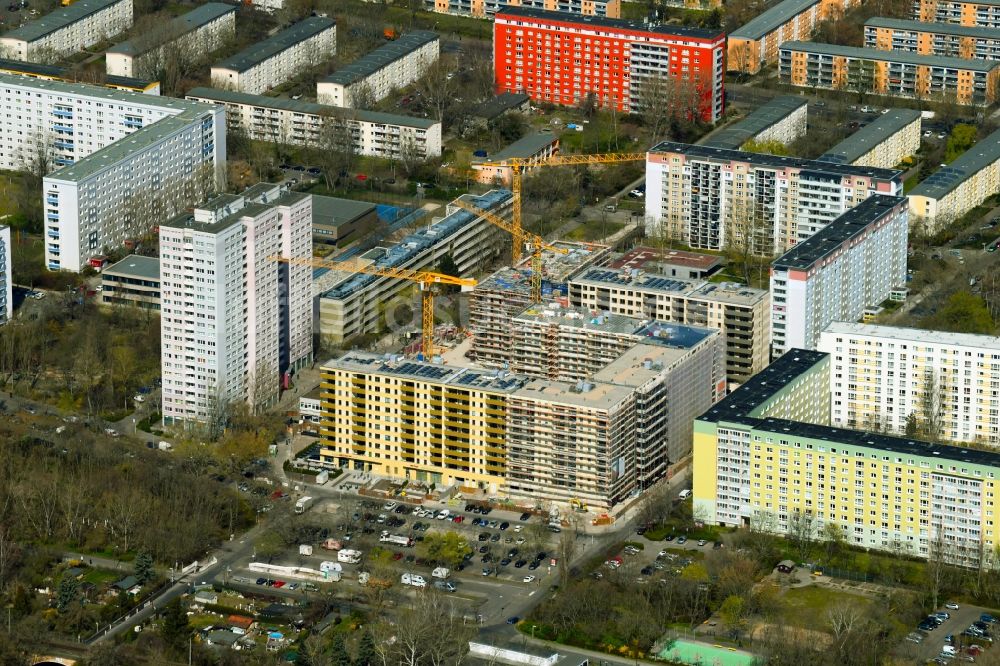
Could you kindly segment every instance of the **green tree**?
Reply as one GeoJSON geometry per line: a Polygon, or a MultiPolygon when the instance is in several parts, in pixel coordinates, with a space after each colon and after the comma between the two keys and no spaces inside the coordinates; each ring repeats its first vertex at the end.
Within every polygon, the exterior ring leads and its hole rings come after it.
{"type": "Polygon", "coordinates": [[[742,631],[747,615],[748,605],[744,597],[737,595],[730,595],[724,600],[719,609],[720,616],[735,636],[742,631]]]}
{"type": "Polygon", "coordinates": [[[65,611],[72,603],[76,601],[78,596],[79,584],[77,580],[69,577],[64,577],[60,583],[57,592],[57,610],[61,613],[65,611]]]}
{"type": "Polygon", "coordinates": [[[994,333],[995,325],[986,304],[982,298],[965,291],[958,291],[950,296],[946,303],[935,313],[923,318],[920,322],[920,326],[927,329],[957,332],[987,334],[994,333]]]}
{"type": "Polygon", "coordinates": [[[944,162],[949,164],[971,147],[977,141],[977,130],[975,126],[964,124],[956,124],[951,133],[946,144],[944,156],[944,162]]]}
{"type": "Polygon", "coordinates": [[[161,630],[162,637],[166,643],[178,651],[186,647],[190,632],[188,618],[179,598],[175,598],[165,606],[162,615],[163,620],[161,630]]]}
{"type": "Polygon", "coordinates": [[[444,254],[441,258],[438,267],[439,272],[450,276],[457,277],[461,275],[461,271],[450,254],[444,254]]]}
{"type": "Polygon", "coordinates": [[[255,544],[255,550],[257,558],[264,558],[269,562],[286,547],[278,533],[271,531],[262,536],[255,544]]]}
{"type": "Polygon", "coordinates": [[[465,538],[455,532],[449,531],[447,532],[431,532],[425,535],[424,541],[418,543],[418,554],[425,559],[438,563],[454,566],[462,562],[466,554],[473,552],[465,538]]]}
{"type": "Polygon", "coordinates": [[[354,666],[373,666],[377,663],[378,657],[374,638],[369,630],[365,627],[359,642],[356,656],[354,660],[354,666]]]}
{"type": "Polygon", "coordinates": [[[352,661],[347,650],[344,633],[341,631],[336,631],[331,641],[330,662],[332,666],[352,666],[352,661]]]}
{"type": "Polygon", "coordinates": [[[783,143],[777,140],[765,140],[763,141],[749,140],[740,147],[741,151],[774,155],[781,156],[785,156],[789,155],[788,147],[783,143]]]}
{"type": "Polygon", "coordinates": [[[137,554],[134,565],[135,575],[140,585],[144,585],[155,578],[155,572],[153,566],[153,557],[146,551],[142,551],[137,554]]]}

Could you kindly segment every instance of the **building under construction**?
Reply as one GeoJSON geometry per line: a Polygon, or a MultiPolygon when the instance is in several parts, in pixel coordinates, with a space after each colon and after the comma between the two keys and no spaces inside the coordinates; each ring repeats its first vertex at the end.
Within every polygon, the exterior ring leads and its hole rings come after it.
{"type": "MultiPolygon", "coordinates": [[[[503,355],[510,346],[510,320],[532,304],[531,285],[531,258],[527,257],[514,267],[505,267],[480,282],[469,295],[469,330],[473,334],[471,354],[476,361],[488,367],[502,367],[503,355]]],[[[568,251],[565,255],[551,251],[542,251],[543,278],[542,283],[542,302],[565,302],[568,292],[566,283],[570,276],[587,266],[604,265],[611,257],[610,247],[596,244],[555,241],[552,246],[568,251]]]]}

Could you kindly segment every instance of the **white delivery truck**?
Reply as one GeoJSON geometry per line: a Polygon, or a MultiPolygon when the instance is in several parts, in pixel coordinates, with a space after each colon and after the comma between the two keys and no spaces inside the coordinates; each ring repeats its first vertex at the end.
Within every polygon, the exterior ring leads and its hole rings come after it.
{"type": "Polygon", "coordinates": [[[302,544],[299,548],[299,554],[305,556],[311,556],[313,553],[313,546],[308,544],[302,544]]]}
{"type": "Polygon", "coordinates": [[[302,514],[311,507],[313,502],[313,498],[308,496],[300,498],[296,503],[294,509],[296,514],[302,514]]]}
{"type": "Polygon", "coordinates": [[[318,485],[322,485],[326,484],[329,480],[329,472],[324,470],[317,475],[314,482],[318,485]]]}
{"type": "Polygon", "coordinates": [[[382,531],[380,538],[380,542],[385,543],[389,543],[406,547],[409,547],[413,545],[413,539],[407,536],[401,535],[395,535],[391,534],[387,531],[382,531]]]}
{"type": "Polygon", "coordinates": [[[342,549],[337,554],[337,558],[338,562],[353,564],[359,563],[362,554],[361,551],[349,549],[342,549]]]}

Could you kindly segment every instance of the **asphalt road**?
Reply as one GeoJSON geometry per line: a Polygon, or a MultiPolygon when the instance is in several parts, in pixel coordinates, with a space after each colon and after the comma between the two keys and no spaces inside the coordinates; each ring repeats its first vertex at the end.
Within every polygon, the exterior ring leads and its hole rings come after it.
{"type": "MultiPolygon", "coordinates": [[[[980,614],[992,612],[984,608],[962,604],[958,610],[948,610],[942,607],[938,611],[947,612],[952,616],[938,628],[926,633],[926,637],[922,643],[918,644],[916,651],[917,656],[925,660],[930,660],[938,656],[942,651],[942,647],[946,645],[945,637],[949,635],[954,636],[956,647],[972,644],[976,640],[960,634],[980,618],[980,614]]],[[[917,631],[916,626],[912,630],[917,631]]]]}

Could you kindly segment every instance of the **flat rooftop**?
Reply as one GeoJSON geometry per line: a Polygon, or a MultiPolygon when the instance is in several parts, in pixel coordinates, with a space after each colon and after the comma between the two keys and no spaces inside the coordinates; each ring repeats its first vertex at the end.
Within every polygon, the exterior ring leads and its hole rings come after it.
{"type": "MultiPolygon", "coordinates": [[[[921,32],[989,40],[1000,40],[1000,33],[996,29],[976,26],[965,26],[948,23],[924,22],[919,21],[879,17],[872,17],[865,22],[866,27],[882,28],[910,32],[921,32]]],[[[977,4],[990,4],[988,3],[977,0],[977,4]]]]}
{"type": "Polygon", "coordinates": [[[489,120],[493,119],[512,109],[521,107],[522,105],[530,103],[530,97],[526,94],[508,92],[504,92],[487,101],[480,104],[472,111],[472,115],[489,120]]]}
{"type": "MultiPolygon", "coordinates": [[[[74,72],[64,67],[6,59],[0,59],[0,73],[11,74],[18,74],[30,77],[49,77],[58,78],[65,82],[76,82],[74,72]]],[[[88,84],[92,85],[101,85],[115,87],[121,87],[144,90],[157,82],[130,77],[104,75],[104,84],[88,84]]]]}
{"type": "Polygon", "coordinates": [[[877,194],[871,196],[854,208],[845,212],[806,240],[800,242],[772,263],[773,269],[786,270],[809,270],[818,262],[838,251],[847,243],[867,230],[870,226],[891,213],[898,206],[906,207],[908,200],[904,197],[899,197],[877,194]]]}
{"type": "Polygon", "coordinates": [[[3,38],[17,39],[30,43],[43,38],[91,15],[113,6],[123,0],[77,0],[66,7],[60,7],[40,18],[28,22],[21,26],[2,35],[3,38]]]}
{"type": "Polygon", "coordinates": [[[919,111],[911,109],[890,109],[888,113],[882,114],[872,122],[858,130],[817,158],[818,161],[846,164],[852,163],[895,134],[915,122],[920,123],[921,115],[919,111]]]}
{"type": "MultiPolygon", "coordinates": [[[[608,246],[559,240],[551,242],[551,246],[568,250],[565,255],[549,250],[543,250],[542,255],[543,276],[542,287],[543,296],[551,293],[553,289],[565,289],[566,282],[572,274],[593,263],[610,250],[608,246]]],[[[505,267],[479,282],[475,287],[475,291],[496,290],[529,294],[531,289],[531,256],[524,258],[517,267],[505,267]]]]}
{"type": "Polygon", "coordinates": [[[375,211],[376,205],[369,202],[318,195],[312,195],[312,216],[314,225],[338,227],[375,211]]]}
{"type": "Polygon", "coordinates": [[[911,190],[907,195],[925,197],[933,199],[941,199],[957,188],[971,176],[1000,160],[1000,129],[974,144],[974,145],[950,164],[941,168],[911,190]]]}
{"type": "MultiPolygon", "coordinates": [[[[196,220],[193,214],[183,213],[160,225],[161,227],[187,229],[203,233],[217,234],[239,223],[245,217],[255,217],[272,208],[269,204],[247,203],[243,207],[226,216],[214,221],[204,222],[196,220]]],[[[221,196],[198,208],[208,208],[219,201],[221,196]]]]}
{"type": "Polygon", "coordinates": [[[335,27],[335,21],[329,18],[313,16],[302,20],[268,38],[249,47],[240,52],[213,65],[212,69],[219,68],[242,72],[246,71],[298,44],[318,34],[335,27]]]}
{"type": "Polygon", "coordinates": [[[738,150],[744,144],[764,131],[785,119],[800,108],[807,106],[807,100],[797,96],[783,95],[774,98],[758,108],[744,118],[725,127],[699,142],[702,145],[738,150]]]}
{"type": "Polygon", "coordinates": [[[742,306],[753,306],[766,298],[769,291],[741,285],[737,283],[718,283],[675,277],[668,277],[630,269],[614,270],[609,268],[596,267],[587,269],[572,279],[571,283],[592,284],[646,292],[655,292],[693,299],[701,299],[742,306]]]}
{"type": "Polygon", "coordinates": [[[857,430],[851,430],[782,419],[757,417],[752,414],[784,387],[828,357],[825,353],[793,348],[695,420],[717,424],[736,423],[762,431],[829,442],[832,448],[839,444],[932,460],[947,460],[1000,468],[1000,453],[963,448],[857,430]]]}
{"type": "Polygon", "coordinates": [[[123,54],[132,56],[141,55],[202,27],[229,13],[235,14],[237,6],[221,3],[211,2],[200,6],[170,21],[159,30],[118,44],[109,49],[107,53],[123,54]]]}
{"type": "Polygon", "coordinates": [[[159,281],[160,277],[160,261],[158,257],[151,257],[133,254],[127,256],[120,261],[106,268],[102,271],[102,275],[114,274],[115,275],[154,281],[159,281]]]}
{"type": "Polygon", "coordinates": [[[631,397],[634,389],[628,386],[600,382],[584,381],[576,383],[543,379],[532,379],[521,388],[514,392],[513,397],[527,399],[541,400],[588,409],[601,410],[611,410],[631,397]]]}
{"type": "Polygon", "coordinates": [[[342,67],[332,74],[320,80],[320,82],[333,83],[348,86],[361,81],[393,63],[409,55],[426,44],[440,40],[436,33],[429,31],[417,30],[404,33],[401,37],[382,46],[362,56],[353,62],[342,67]]]}
{"type": "Polygon", "coordinates": [[[241,104],[263,109],[275,109],[313,115],[339,117],[372,123],[429,129],[440,123],[432,119],[364,110],[350,109],[295,100],[206,87],[196,87],[188,91],[186,99],[195,99],[222,104],[241,104]]]}
{"type": "Polygon", "coordinates": [[[721,148],[664,141],[650,149],[649,153],[676,153],[691,158],[717,161],[721,163],[736,162],[743,162],[758,166],[770,167],[776,169],[793,168],[801,171],[836,176],[865,176],[887,181],[898,180],[902,172],[898,170],[861,166],[843,165],[789,156],[780,156],[721,148]]]}
{"type": "Polygon", "coordinates": [[[347,371],[409,379],[479,391],[512,394],[529,382],[529,377],[513,374],[503,370],[489,371],[408,359],[400,355],[386,354],[382,355],[364,352],[349,352],[340,357],[328,360],[322,367],[347,371]]]}
{"type": "Polygon", "coordinates": [[[888,62],[987,73],[1000,66],[1000,62],[943,56],[925,55],[910,52],[884,51],[871,48],[844,46],[825,43],[813,42],[790,41],[780,44],[779,51],[792,51],[842,57],[858,60],[866,60],[888,62]]]}
{"type": "Polygon", "coordinates": [[[676,266],[704,271],[709,271],[725,262],[720,256],[673,249],[660,250],[644,246],[640,246],[632,249],[610,263],[609,267],[615,269],[641,269],[648,264],[676,266]]]}
{"type": "Polygon", "coordinates": [[[820,4],[820,0],[785,0],[765,11],[728,35],[730,39],[734,38],[749,40],[758,40],[786,23],[799,14],[813,6],[820,4]]]}
{"type": "Polygon", "coordinates": [[[550,131],[529,134],[508,145],[496,153],[486,158],[473,158],[473,165],[483,161],[498,162],[513,158],[520,158],[524,159],[533,157],[540,152],[559,141],[559,136],[550,131]]]}
{"type": "Polygon", "coordinates": [[[834,322],[827,326],[826,331],[837,334],[861,336],[872,336],[901,341],[966,347],[981,349],[1000,350],[1000,337],[995,336],[963,333],[958,333],[881,325],[867,324],[848,322],[834,322]]]}
{"type": "MultiPolygon", "coordinates": [[[[678,348],[641,343],[633,346],[591,376],[594,381],[633,387],[639,387],[656,378],[665,370],[669,369],[688,356],[688,350],[678,348]]],[[[715,335],[722,335],[717,331],[711,331],[715,335]]]]}
{"type": "Polygon", "coordinates": [[[725,38],[725,33],[719,30],[683,27],[670,25],[647,25],[639,21],[616,19],[590,15],[586,16],[524,7],[504,6],[495,15],[495,19],[506,18],[525,18],[588,27],[606,28],[624,31],[699,39],[709,41],[713,41],[725,38]]]}

